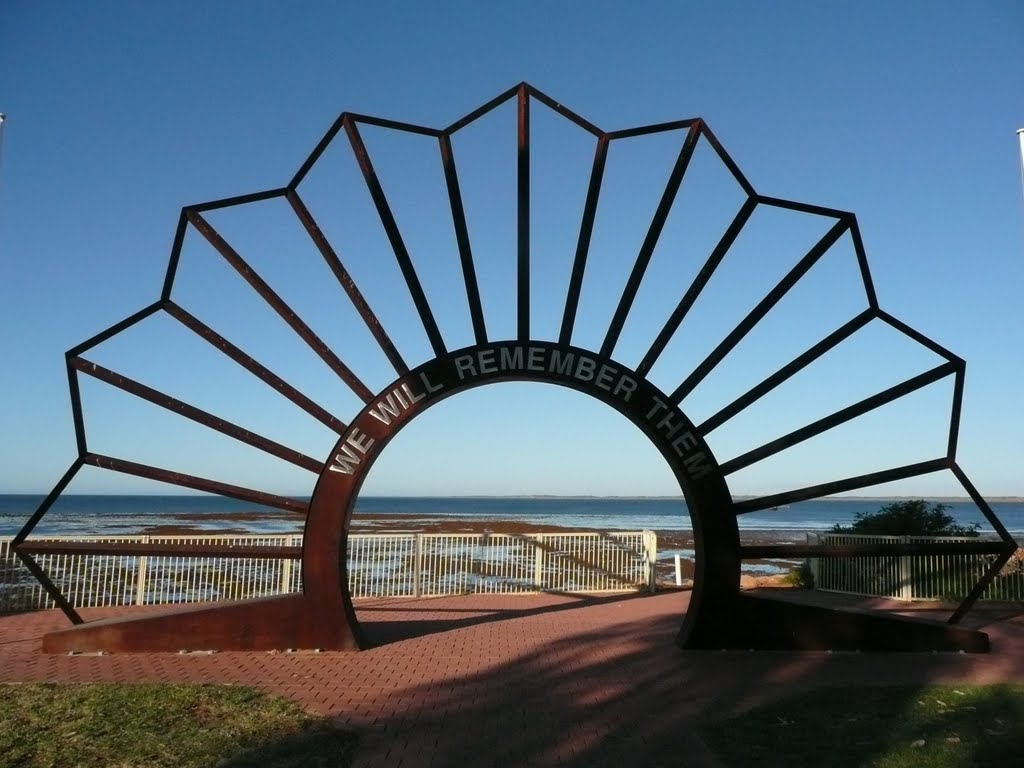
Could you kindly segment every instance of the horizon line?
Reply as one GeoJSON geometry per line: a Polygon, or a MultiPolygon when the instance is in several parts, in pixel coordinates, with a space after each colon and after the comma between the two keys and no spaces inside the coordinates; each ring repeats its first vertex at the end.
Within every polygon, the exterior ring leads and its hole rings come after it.
{"type": "MultiPolygon", "coordinates": [[[[556,494],[544,493],[522,494],[399,494],[373,493],[358,498],[459,499],[585,499],[608,500],[686,500],[683,494],[655,494],[651,495],[637,494],[556,494]]],[[[973,501],[970,496],[911,494],[887,495],[872,494],[868,495],[845,495],[823,496],[805,501],[880,501],[920,499],[933,502],[954,501],[973,501]]],[[[60,494],[66,496],[151,497],[204,498],[232,498],[208,493],[169,493],[81,492],[60,494]]],[[[1024,503],[1024,495],[982,496],[987,501],[1015,501],[1024,503]]],[[[23,496],[46,497],[48,493],[36,492],[0,493],[0,497],[23,496]]],[[[735,501],[761,498],[757,494],[740,494],[732,497],[735,501]]],[[[311,497],[304,494],[281,494],[290,498],[307,499],[311,497]]]]}

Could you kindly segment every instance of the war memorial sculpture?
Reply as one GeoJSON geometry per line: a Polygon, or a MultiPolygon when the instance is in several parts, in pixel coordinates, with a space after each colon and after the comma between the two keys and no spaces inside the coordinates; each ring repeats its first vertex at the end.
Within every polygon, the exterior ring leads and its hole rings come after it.
{"type": "Polygon", "coordinates": [[[66,352],[78,456],[11,545],[74,625],[44,637],[44,651],[176,651],[184,647],[225,650],[308,648],[355,651],[365,644],[346,581],[346,542],[354,503],[369,469],[397,432],[434,404],[473,388],[504,381],[546,382],[589,395],[625,416],[651,441],[676,477],[693,522],[696,568],[692,596],[677,639],[684,649],[815,649],[987,651],[986,634],[956,626],[1017,547],[956,461],[965,361],[883,310],[878,301],[854,214],[762,195],[749,182],[701,118],[607,132],[526,83],[517,85],[445,128],[432,128],[346,112],[340,116],[286,186],[182,208],[162,292],[154,303],[66,352]],[[302,548],[57,542],[32,537],[33,530],[81,468],[91,466],[290,511],[305,523],[302,548]],[[309,457],[89,360],[90,350],[158,312],[170,317],[338,434],[336,444],[327,456],[309,457]],[[86,623],[34,558],[54,552],[99,554],[301,558],[303,592],[274,597],[203,605],[86,623]],[[905,544],[835,545],[742,545],[736,519],[743,514],[940,471],[951,472],[997,533],[998,540],[905,544]],[[991,555],[993,563],[946,623],[914,620],[878,612],[848,611],[744,594],[740,589],[741,561],[748,558],[936,554],[951,552],[991,555]],[[90,451],[78,387],[81,376],[93,378],[313,472],[318,477],[307,502],[90,451]],[[734,499],[727,482],[730,474],[949,376],[954,392],[947,445],[932,459],[756,498],[734,499]],[[394,370],[394,380],[380,391],[370,390],[352,368],[308,326],[208,220],[209,212],[274,199],[285,201],[328,266],[374,339],[394,370]],[[709,448],[706,436],[871,323],[882,323],[945,360],[939,366],[722,463],[709,448]],[[186,233],[205,239],[365,405],[346,420],[328,411],[174,301],[176,272],[186,233]],[[827,232],[671,392],[657,388],[647,376],[757,208],[781,208],[828,222],[827,232]],[[707,419],[695,424],[679,405],[842,237],[852,242],[867,307],[707,419]],[[360,131],[365,127],[436,138],[454,233],[474,344],[449,350],[360,131]],[[609,148],[619,140],[674,131],[685,135],[599,349],[574,346],[573,338],[609,148]],[[410,366],[302,198],[303,181],[335,141],[353,153],[434,357],[410,366]],[[744,201],[639,363],[631,367],[616,359],[616,348],[697,145],[708,145],[745,193],[744,201]],[[540,108],[594,138],[594,154],[557,339],[538,338],[531,325],[531,112],[540,108]],[[516,105],[516,336],[493,338],[477,278],[481,255],[472,247],[452,139],[462,130],[507,102],[516,105]]]}

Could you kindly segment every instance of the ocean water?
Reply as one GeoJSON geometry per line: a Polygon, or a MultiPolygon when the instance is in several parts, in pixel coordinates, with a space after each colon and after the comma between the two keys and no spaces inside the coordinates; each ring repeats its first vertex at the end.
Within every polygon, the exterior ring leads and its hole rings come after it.
{"type": "MultiPolygon", "coordinates": [[[[419,523],[444,519],[501,520],[525,522],[541,530],[550,525],[609,530],[633,530],[678,531],[692,528],[685,501],[668,498],[473,497],[360,497],[355,514],[400,515],[395,524],[406,530],[419,523]]],[[[227,498],[196,495],[140,496],[63,495],[35,528],[36,535],[110,535],[134,533],[157,526],[188,526],[214,532],[228,528],[259,533],[301,532],[302,516],[227,498]]],[[[807,501],[776,509],[739,516],[740,530],[791,532],[821,531],[852,521],[855,513],[875,511],[888,500],[843,498],[807,501]]],[[[40,505],[43,496],[21,495],[0,495],[0,537],[14,536],[40,505]]],[[[1024,502],[992,502],[992,509],[1009,531],[1024,540],[1024,502]]],[[[983,532],[991,530],[978,508],[968,500],[948,502],[951,513],[960,524],[979,523],[983,532]]]]}

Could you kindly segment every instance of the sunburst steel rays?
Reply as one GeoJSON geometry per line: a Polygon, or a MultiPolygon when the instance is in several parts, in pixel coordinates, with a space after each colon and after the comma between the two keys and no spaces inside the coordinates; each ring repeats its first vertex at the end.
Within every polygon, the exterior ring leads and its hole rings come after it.
{"type": "MultiPolygon", "coordinates": [[[[727,478],[941,381],[952,380],[952,406],[947,438],[930,458],[835,479],[735,502],[727,513],[735,515],[940,471],[952,473],[1001,538],[974,548],[996,556],[994,564],[953,618],[960,618],[1016,547],[1010,536],[955,461],[965,362],[880,308],[856,219],[852,213],[759,194],[702,119],[694,118],[614,131],[603,130],[524,82],[442,129],[343,112],[286,186],[182,209],[164,285],[157,301],[66,353],[78,457],[14,540],[14,548],[74,622],[81,619],[31,557],[47,548],[27,537],[78,472],[87,465],[306,515],[308,504],[289,496],[222,480],[215,473],[195,474],[97,452],[90,449],[80,393],[81,376],[92,378],[310,474],[309,490],[326,465],[323,453],[293,446],[89,359],[91,350],[158,314],[165,315],[337,437],[380,390],[379,382],[400,378],[428,360],[442,358],[471,340],[477,345],[512,340],[525,344],[543,339],[581,347],[581,335],[592,334],[597,343],[582,345],[601,358],[630,360],[636,374],[654,379],[686,336],[683,332],[754,218],[769,210],[811,217],[821,230],[779,275],[760,286],[750,309],[723,320],[723,332],[699,357],[659,385],[673,405],[686,405],[695,392],[835,249],[846,248],[854,263],[862,307],[839,325],[823,328],[806,347],[698,421],[701,434],[714,433],[872,324],[881,324],[940,357],[941,363],[764,441],[738,449],[719,468],[727,478]],[[203,244],[289,329],[292,341],[305,347],[346,391],[346,410],[326,404],[304,391],[302,371],[280,370],[192,311],[176,294],[186,240],[203,244]],[[370,353],[354,353],[347,339],[334,338],[285,295],[287,279],[272,279],[215,217],[267,204],[279,205],[303,239],[305,250],[320,259],[337,302],[347,302],[358,321],[342,330],[369,339],[386,372],[375,369],[370,353]],[[496,332],[502,325],[484,301],[488,256],[474,246],[481,233],[464,197],[465,167],[459,163],[459,138],[505,106],[514,110],[514,127],[494,140],[510,157],[513,210],[506,212],[514,240],[510,334],[496,332]],[[531,160],[540,109],[576,130],[589,144],[589,171],[580,179],[578,217],[571,220],[574,248],[558,255],[566,261],[564,285],[539,285],[535,277],[538,210],[532,207],[540,171],[531,160]],[[442,248],[411,242],[371,147],[371,130],[426,141],[436,157],[437,188],[443,192],[451,237],[442,248]],[[605,264],[595,266],[595,233],[614,230],[618,209],[601,205],[610,164],[623,146],[654,137],[677,139],[636,244],[613,254],[620,280],[606,279],[605,264]],[[722,224],[704,253],[674,252],[664,233],[687,199],[681,196],[698,153],[714,161],[735,192],[722,224]],[[314,176],[339,171],[325,161],[339,154],[353,164],[380,244],[338,245],[351,230],[329,225],[331,199],[313,204],[314,176]],[[606,315],[580,327],[581,303],[594,283],[611,293],[606,315]],[[687,281],[651,279],[652,270],[687,262],[687,281]],[[554,301],[557,330],[539,332],[538,306],[554,301]],[[458,277],[443,290],[429,279],[443,261],[458,277]],[[645,301],[644,289],[660,283],[662,307],[645,301]],[[373,278],[373,269],[390,269],[395,281],[383,288],[373,278]],[[466,325],[453,324],[457,305],[466,325]]],[[[776,556],[803,556],[809,548],[791,547],[772,550],[776,556]]],[[[123,552],[113,544],[90,551],[123,552]]],[[[211,546],[194,553],[225,554],[211,546]]],[[[743,556],[767,556],[748,547],[743,556]]]]}

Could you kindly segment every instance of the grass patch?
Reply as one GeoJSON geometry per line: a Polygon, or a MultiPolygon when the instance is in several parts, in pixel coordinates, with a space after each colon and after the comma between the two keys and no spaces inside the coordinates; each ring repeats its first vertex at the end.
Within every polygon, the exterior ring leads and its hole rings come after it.
{"type": "Polygon", "coordinates": [[[60,766],[119,768],[134,766],[179,768],[221,766],[225,768],[305,766],[349,766],[357,737],[305,712],[290,701],[243,687],[204,685],[158,684],[0,684],[0,766],[24,768],[60,766]]]}
{"type": "Polygon", "coordinates": [[[729,768],[752,766],[820,766],[824,768],[957,768],[1020,765],[1024,755],[1024,685],[995,685],[991,686],[933,686],[824,689],[774,703],[705,729],[704,736],[708,745],[729,768]]]}

